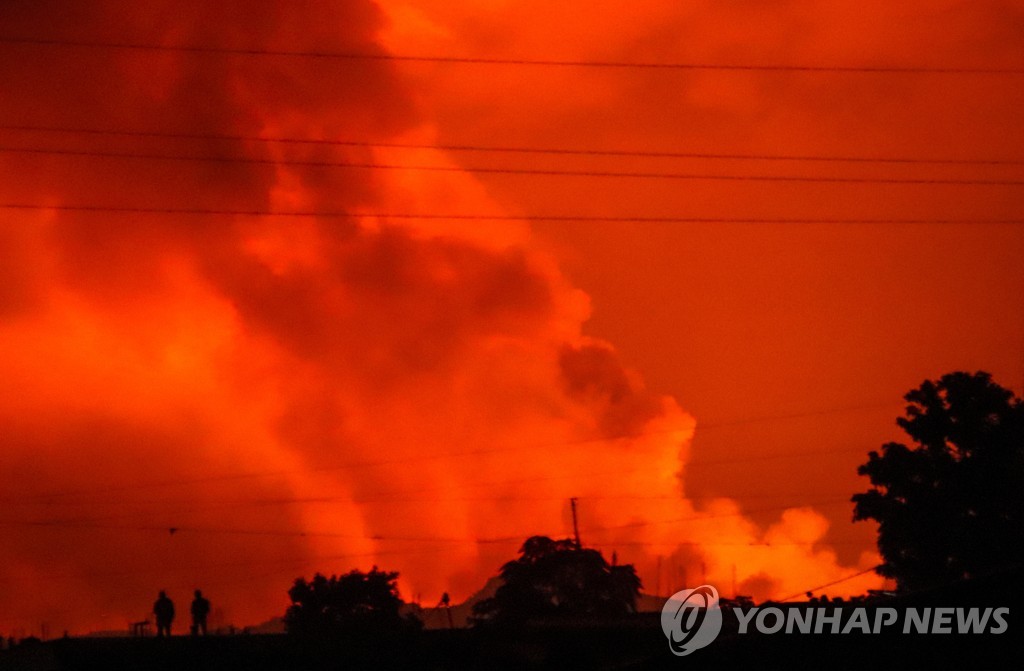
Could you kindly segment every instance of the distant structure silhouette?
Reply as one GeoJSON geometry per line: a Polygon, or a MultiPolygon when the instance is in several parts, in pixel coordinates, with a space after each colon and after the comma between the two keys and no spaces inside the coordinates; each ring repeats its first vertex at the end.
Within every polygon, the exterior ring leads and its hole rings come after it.
{"type": "Polygon", "coordinates": [[[156,621],[158,637],[170,636],[172,624],[175,616],[175,611],[173,601],[169,599],[164,591],[160,591],[158,598],[154,604],[153,611],[156,621]]]}
{"type": "Polygon", "coordinates": [[[203,597],[201,590],[196,589],[194,593],[194,599],[191,605],[191,613],[192,621],[191,632],[193,636],[200,635],[207,636],[207,619],[211,608],[209,600],[203,597]]]}
{"type": "Polygon", "coordinates": [[[130,635],[136,638],[140,638],[148,636],[150,621],[147,619],[140,621],[130,623],[130,635]]]}

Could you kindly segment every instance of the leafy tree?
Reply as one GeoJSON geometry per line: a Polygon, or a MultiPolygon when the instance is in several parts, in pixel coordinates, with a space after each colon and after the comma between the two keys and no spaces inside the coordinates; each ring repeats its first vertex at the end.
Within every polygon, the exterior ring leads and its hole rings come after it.
{"type": "Polygon", "coordinates": [[[370,572],[352,571],[340,576],[326,577],[318,573],[308,582],[303,578],[297,579],[288,593],[293,604],[286,611],[284,621],[289,633],[308,635],[326,635],[353,628],[379,628],[398,627],[406,622],[398,613],[402,602],[399,596],[396,582],[399,573],[380,571],[374,566],[370,572]]]}
{"type": "Polygon", "coordinates": [[[520,622],[537,617],[583,616],[613,616],[634,612],[641,583],[632,565],[613,566],[608,564],[598,550],[578,548],[572,540],[554,540],[539,535],[526,540],[520,550],[520,557],[505,564],[501,570],[502,583],[493,597],[474,605],[475,622],[520,622]]]}
{"type": "Polygon", "coordinates": [[[870,478],[872,489],[854,496],[854,520],[872,519],[879,523],[878,547],[884,559],[878,573],[896,580],[900,590],[913,590],[946,583],[1019,564],[1024,558],[1024,404],[1010,391],[994,383],[988,373],[955,372],[925,383],[906,395],[906,416],[896,421],[914,442],[910,446],[895,442],[884,445],[880,454],[874,450],[857,472],[870,478]]]}

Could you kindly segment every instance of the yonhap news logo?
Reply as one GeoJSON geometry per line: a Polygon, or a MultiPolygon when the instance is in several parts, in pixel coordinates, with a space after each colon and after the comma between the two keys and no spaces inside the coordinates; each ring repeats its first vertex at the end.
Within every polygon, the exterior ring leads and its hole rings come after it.
{"type": "Polygon", "coordinates": [[[729,600],[723,608],[716,588],[708,584],[695,588],[682,590],[669,597],[661,612],[661,624],[673,654],[683,656],[710,645],[723,630],[723,621],[728,620],[729,635],[762,634],[889,634],[1002,634],[1008,631],[1009,607],[905,607],[899,609],[881,605],[859,605],[830,603],[830,607],[819,604],[775,604],[744,609],[729,600]]]}
{"type": "Polygon", "coordinates": [[[669,598],[662,610],[661,621],[663,631],[668,638],[672,652],[677,655],[684,656],[713,642],[721,631],[723,618],[717,590],[708,584],[696,588],[679,591],[669,598]]]}

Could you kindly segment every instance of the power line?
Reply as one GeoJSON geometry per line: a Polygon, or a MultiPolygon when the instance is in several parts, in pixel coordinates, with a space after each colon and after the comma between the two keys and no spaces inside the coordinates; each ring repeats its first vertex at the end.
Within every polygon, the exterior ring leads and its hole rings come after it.
{"type": "MultiPolygon", "coordinates": [[[[523,537],[518,535],[489,538],[414,537],[367,534],[344,534],[333,532],[320,532],[188,526],[184,525],[111,525],[105,523],[131,517],[131,515],[98,518],[37,520],[0,520],[0,526],[27,526],[81,529],[99,529],[179,533],[200,533],[300,537],[327,537],[360,540],[435,542],[505,542],[523,537]]],[[[584,529],[588,533],[667,524],[673,524],[722,518],[741,517],[763,512],[770,512],[802,506],[849,505],[850,499],[846,497],[816,500],[795,505],[778,505],[731,513],[702,514],[659,520],[645,520],[609,526],[597,526],[584,529]]]]}
{"type": "MultiPolygon", "coordinates": [[[[6,505],[33,503],[44,504],[53,504],[53,499],[114,492],[143,491],[160,488],[186,486],[233,480],[289,475],[309,471],[277,471],[273,472],[229,474],[199,478],[136,484],[76,491],[54,492],[21,498],[7,498],[0,501],[6,505]]],[[[629,469],[618,468],[614,470],[569,473],[488,481],[477,481],[439,487],[376,493],[378,500],[394,500],[386,497],[435,492],[446,493],[457,487],[469,488],[494,487],[577,478],[581,476],[591,478],[601,476],[640,472],[646,470],[642,465],[629,469]]],[[[332,502],[361,504],[367,502],[345,496],[281,498],[264,502],[255,501],[253,505],[328,503],[332,502]]],[[[349,465],[339,465],[311,471],[316,472],[346,470],[349,465]]],[[[77,500],[62,505],[98,505],[92,502],[77,500]]],[[[427,498],[420,500],[438,503],[454,499],[427,498]]],[[[525,500],[514,497],[495,497],[489,500],[525,500]]],[[[120,501],[110,505],[140,503],[129,501],[120,501]]],[[[564,500],[564,495],[542,500],[564,500]]],[[[248,506],[250,502],[238,502],[238,506],[248,506]]],[[[703,498],[729,498],[724,495],[703,498]]],[[[230,504],[217,507],[237,507],[230,504]]],[[[189,511],[202,510],[202,508],[193,508],[189,511]]],[[[778,458],[785,458],[791,456],[787,454],[778,458]]],[[[472,500],[485,500],[478,498],[472,500]]]]}
{"type": "MultiPolygon", "coordinates": [[[[93,571],[81,573],[63,573],[66,577],[95,579],[147,574],[161,574],[185,572],[200,572],[225,569],[237,569],[249,567],[275,567],[286,568],[294,566],[306,567],[318,563],[357,559],[375,559],[379,557],[406,557],[451,552],[449,547],[427,547],[394,549],[366,552],[269,558],[265,557],[240,561],[205,563],[177,564],[173,566],[140,568],[110,571],[93,571]]],[[[601,548],[631,547],[652,548],[672,548],[682,546],[705,547],[767,547],[812,546],[824,542],[793,541],[771,542],[747,541],[682,541],[672,542],[617,541],[591,543],[588,547],[601,548]]],[[[823,543],[830,546],[845,545],[862,545],[860,540],[840,540],[823,543]]],[[[208,579],[204,579],[204,584],[213,584],[208,579]]]]}
{"type": "Polygon", "coordinates": [[[919,185],[1016,186],[1024,185],[1023,179],[920,178],[819,176],[803,175],[739,175],[646,171],[574,170],[472,166],[413,165],[365,161],[300,160],[228,156],[195,156],[105,151],[96,151],[0,146],[0,152],[97,158],[226,163],[271,166],[289,166],[399,171],[403,170],[423,172],[458,173],[466,172],[496,175],[515,175],[545,177],[567,177],[683,180],[698,181],[745,181],[800,183],[919,185]]]}
{"type": "MultiPolygon", "coordinates": [[[[29,503],[54,504],[51,499],[117,492],[147,490],[168,487],[198,485],[227,481],[276,477],[313,472],[317,473],[407,464],[426,461],[443,461],[449,459],[583,446],[675,433],[679,429],[657,429],[619,438],[603,437],[467,450],[409,457],[359,461],[312,468],[212,475],[193,478],[104,487],[87,490],[53,492],[25,497],[8,497],[0,499],[0,503],[10,504],[29,503]]],[[[851,405],[794,413],[715,421],[697,425],[698,430],[729,428],[744,424],[822,416],[885,407],[889,407],[889,403],[851,405]]],[[[783,452],[745,457],[690,461],[687,467],[738,463],[819,455],[862,452],[867,448],[858,445],[849,447],[783,452]]],[[[571,478],[574,474],[563,474],[509,480],[463,483],[467,487],[496,486],[571,478]]],[[[415,493],[450,492],[453,486],[449,485],[443,488],[432,488],[378,492],[370,495],[382,498],[395,496],[400,497],[415,493]]],[[[340,496],[336,497],[311,497],[290,500],[299,503],[307,503],[339,501],[357,503],[366,502],[340,496]]],[[[608,473],[585,473],[586,477],[608,473]]],[[[277,499],[276,502],[286,502],[290,499],[277,499]]],[[[79,503],[97,505],[87,501],[79,503]]],[[[614,474],[624,472],[619,468],[614,474]]],[[[552,498],[563,499],[564,495],[552,498]]],[[[635,471],[644,470],[638,466],[635,471]]]]}
{"type": "MultiPolygon", "coordinates": [[[[58,492],[36,495],[30,498],[41,499],[124,491],[132,491],[212,483],[225,481],[284,476],[298,474],[338,471],[369,465],[400,464],[419,460],[409,459],[385,462],[346,464],[301,470],[288,470],[227,474],[187,479],[107,487],[88,490],[58,492]]],[[[488,487],[556,480],[579,477],[578,473],[563,473],[563,474],[539,476],[496,481],[463,483],[463,487],[488,487]]],[[[607,471],[583,473],[586,476],[618,475],[624,473],[645,470],[644,466],[638,466],[632,469],[618,469],[607,471]]],[[[446,487],[411,491],[451,491],[452,485],[446,487]]],[[[441,455],[423,459],[442,459],[441,455]]],[[[12,501],[4,499],[5,504],[12,501]]]]}
{"type": "Polygon", "coordinates": [[[779,414],[755,416],[733,419],[717,420],[705,423],[697,422],[697,430],[718,429],[753,423],[784,420],[801,419],[841,413],[893,408],[894,404],[890,402],[873,402],[824,408],[779,414]]]}
{"type": "Polygon", "coordinates": [[[966,159],[877,156],[782,154],[663,151],[614,149],[534,147],[464,144],[431,144],[330,139],[315,139],[291,137],[133,130],[126,130],[23,125],[0,125],[0,130],[173,139],[211,140],[329,146],[380,148],[423,149],[457,152],[479,152],[581,156],[733,160],[831,162],[947,165],[1024,165],[1024,159],[970,158],[966,159]]]}
{"type": "Polygon", "coordinates": [[[211,46],[207,45],[175,45],[129,42],[77,40],[32,37],[0,36],[0,43],[23,45],[188,53],[193,54],[296,57],[322,59],[438,63],[443,64],[555,67],[607,69],[679,70],[812,73],[888,74],[997,75],[1024,75],[1024,68],[1004,67],[920,66],[863,66],[784,64],[738,64],[687,62],[640,62],[634,61],[506,58],[493,58],[458,56],[405,55],[380,52],[350,52],[323,50],[300,50],[211,46]]]}
{"type": "Polygon", "coordinates": [[[807,502],[796,505],[774,506],[748,510],[740,512],[689,516],[654,521],[646,520],[609,526],[594,527],[582,530],[587,533],[617,530],[667,524],[672,524],[701,521],[712,519],[738,517],[747,517],[753,514],[785,510],[796,507],[813,506],[849,505],[852,501],[848,497],[840,499],[834,498],[807,502]]]}
{"type": "MultiPolygon", "coordinates": [[[[336,504],[372,505],[476,503],[560,502],[566,500],[564,495],[525,496],[510,494],[501,494],[490,496],[466,496],[441,498],[429,496],[409,496],[399,493],[395,495],[379,494],[367,497],[330,496],[298,497],[283,497],[260,499],[205,499],[210,505],[174,510],[187,513],[241,507],[266,507],[283,505],[336,504]]],[[[725,492],[705,495],[681,494],[623,494],[607,493],[577,496],[581,501],[599,501],[620,500],[643,501],[706,501],[718,499],[797,499],[809,495],[823,495],[831,492],[781,491],[772,493],[760,492],[725,492]]],[[[123,499],[56,501],[51,498],[45,499],[36,496],[26,499],[2,499],[4,505],[24,505],[56,508],[73,506],[77,508],[88,506],[92,507],[138,505],[154,506],[165,510],[180,503],[181,499],[143,500],[127,500],[123,499]]],[[[438,489],[425,491],[442,492],[438,489]]],[[[491,487],[495,483],[485,483],[491,487]]]]}
{"type": "MultiPolygon", "coordinates": [[[[428,497],[409,497],[410,493],[451,492],[453,485],[442,488],[405,490],[372,494],[368,497],[337,496],[295,497],[226,501],[213,501],[214,505],[189,508],[182,512],[193,512],[227,508],[337,503],[361,505],[375,504],[477,502],[563,501],[565,496],[530,496],[506,495],[444,498],[428,497]]],[[[148,503],[158,506],[173,505],[174,501],[126,501],[122,499],[107,501],[74,500],[63,504],[52,499],[121,491],[133,491],[198,484],[220,481],[288,475],[307,471],[274,471],[261,473],[239,474],[131,485],[86,491],[54,492],[21,498],[8,497],[0,500],[4,505],[84,506],[97,506],[148,503]]],[[[683,498],[694,500],[705,500],[723,498],[780,498],[805,496],[808,492],[779,492],[775,493],[724,493],[698,497],[679,494],[666,495],[608,494],[587,495],[576,497],[586,500],[679,500],[683,498]]],[[[822,455],[863,452],[863,447],[801,451],[687,463],[686,467],[721,465],[822,455]]],[[[595,473],[569,473],[508,480],[463,483],[464,487],[497,487],[515,484],[573,478],[579,475],[590,476],[642,471],[643,466],[632,469],[595,473]]],[[[318,472],[409,463],[424,460],[443,460],[449,457],[460,457],[486,453],[465,452],[403,460],[365,462],[314,469],[318,472]]],[[[538,446],[518,449],[549,449],[538,446]]],[[[500,451],[510,453],[514,448],[500,451]]]]}
{"type": "MultiPolygon", "coordinates": [[[[426,461],[443,461],[448,459],[513,453],[556,448],[577,447],[677,433],[679,428],[646,430],[631,436],[586,438],[499,447],[491,447],[397,458],[358,461],[312,468],[212,475],[188,479],[178,479],[74,491],[54,492],[26,497],[7,497],[0,499],[0,503],[13,504],[29,502],[51,503],[53,498],[149,489],[254,478],[277,477],[310,472],[325,472],[408,464],[426,461]]],[[[718,420],[696,424],[696,431],[703,431],[734,427],[747,424],[831,415],[887,407],[891,407],[889,403],[870,403],[823,408],[801,412],[718,420]]],[[[862,446],[785,452],[742,458],[715,459],[692,462],[688,465],[732,464],[738,461],[782,459],[819,454],[834,454],[866,450],[862,446]]],[[[498,486],[523,482],[568,478],[570,474],[537,478],[467,483],[470,486],[498,486]]],[[[375,493],[377,497],[400,496],[416,493],[452,490],[450,485],[440,489],[436,488],[375,493]]],[[[352,500],[347,497],[316,497],[301,500],[305,502],[337,500],[352,500]]]]}
{"type": "MultiPolygon", "coordinates": [[[[8,497],[0,500],[4,505],[31,502],[48,503],[49,499],[118,492],[146,490],[161,488],[207,484],[215,482],[276,477],[313,472],[318,473],[394,465],[403,465],[420,461],[433,461],[454,458],[542,449],[546,450],[555,444],[524,447],[504,448],[434,455],[425,455],[421,457],[348,463],[303,470],[284,470],[214,475],[190,479],[182,479],[108,487],[86,490],[53,492],[20,498],[8,497]]],[[[748,460],[753,461],[794,458],[812,455],[834,454],[864,451],[860,446],[834,449],[779,453],[772,455],[760,455],[750,458],[713,460],[691,463],[687,466],[701,465],[732,464],[748,460]]],[[[560,474],[505,480],[462,483],[466,487],[492,487],[534,482],[568,479],[582,475],[578,473],[564,473],[560,474]]],[[[437,492],[451,492],[452,484],[442,488],[434,488],[377,493],[377,497],[402,496],[412,493],[437,492]]],[[[305,499],[291,499],[297,503],[332,502],[330,501],[361,503],[348,497],[312,497],[305,499]]],[[[588,477],[629,472],[629,470],[617,469],[613,471],[591,472],[581,474],[588,477]]],[[[634,472],[645,470],[642,465],[630,470],[634,472]]],[[[580,441],[574,444],[581,445],[595,441],[580,441]]],[[[279,504],[290,499],[276,499],[279,504]]],[[[566,447],[574,443],[559,443],[566,447]]],[[[562,500],[565,496],[553,497],[562,500]]],[[[78,501],[83,504],[91,503],[78,501]]]]}
{"type": "MultiPolygon", "coordinates": [[[[420,505],[427,503],[433,504],[471,502],[485,502],[500,503],[565,501],[565,496],[527,497],[505,496],[454,498],[447,499],[430,497],[406,498],[392,498],[381,495],[375,499],[354,499],[342,496],[332,497],[287,497],[263,500],[242,500],[192,506],[185,508],[173,508],[175,502],[129,502],[121,501],[106,503],[74,501],[56,505],[81,507],[102,505],[151,504],[160,508],[156,511],[148,510],[71,521],[106,522],[135,519],[141,517],[150,517],[156,514],[167,518],[163,511],[170,509],[173,515],[179,516],[218,510],[285,505],[302,505],[340,503],[357,505],[409,503],[420,505]]],[[[596,495],[577,497],[588,501],[617,500],[703,501],[727,498],[751,498],[765,500],[793,498],[800,499],[792,503],[751,510],[750,513],[778,510],[807,505],[850,503],[850,497],[801,500],[811,492],[788,492],[776,494],[746,497],[741,494],[720,494],[700,497],[684,496],[680,493],[669,495],[636,495],[610,496],[596,495]]],[[[53,504],[45,501],[16,501],[6,500],[6,505],[53,504]]],[[[503,483],[476,483],[480,485],[493,486],[503,483]]],[[[705,519],[705,515],[693,519],[705,519]]],[[[672,521],[682,521],[675,517],[672,521]]],[[[69,520],[56,520],[63,523],[69,520]]]]}
{"type": "MultiPolygon", "coordinates": [[[[697,521],[711,517],[724,517],[743,516],[760,512],[768,512],[809,505],[850,505],[850,497],[832,498],[796,502],[791,504],[769,506],[737,513],[705,514],[688,517],[676,517],[665,520],[631,522],[626,525],[613,527],[596,527],[584,531],[607,531],[690,521],[697,521]]],[[[96,516],[75,520],[53,520],[60,523],[67,522],[105,522],[153,516],[153,510],[113,515],[96,516]]],[[[172,510],[174,515],[179,515],[233,507],[249,507],[252,502],[239,502],[238,505],[193,506],[189,508],[172,510]]],[[[300,505],[311,502],[298,499],[282,499],[275,503],[300,505]]],[[[416,503],[441,503],[439,499],[419,499],[416,503]]],[[[685,498],[679,494],[674,497],[665,497],[665,500],[680,502],[685,498]]],[[[512,497],[503,500],[508,501],[536,501],[540,499],[521,499],[512,497]]],[[[542,500],[549,501],[565,501],[564,497],[551,497],[542,500]]],[[[600,497],[580,497],[586,500],[600,500],[600,497]]],[[[40,526],[46,526],[50,520],[40,520],[40,526]]],[[[728,497],[705,497],[712,500],[728,497]]],[[[175,527],[176,531],[186,529],[186,527],[175,527]]],[[[388,540],[412,540],[410,539],[384,539],[388,540]]],[[[488,499],[496,502],[501,499],[488,499]]],[[[255,503],[257,507],[263,504],[255,503]]]]}
{"type": "Polygon", "coordinates": [[[785,602],[798,597],[803,596],[809,592],[813,592],[848,581],[865,574],[875,571],[883,565],[880,564],[858,572],[849,575],[840,579],[799,592],[777,601],[780,603],[785,602]]]}
{"type": "Polygon", "coordinates": [[[73,519],[69,520],[0,520],[0,526],[21,526],[47,528],[65,528],[75,530],[99,530],[153,532],[164,534],[233,535],[273,537],[312,538],[331,538],[353,540],[366,540],[388,542],[478,543],[483,544],[508,542],[522,540],[520,535],[506,537],[484,538],[427,537],[415,536],[384,536],[372,534],[365,535],[322,531],[298,531],[266,529],[164,525],[128,525],[108,524],[102,519],[73,519]]]}
{"type": "MultiPolygon", "coordinates": [[[[394,556],[417,555],[447,552],[446,548],[407,548],[399,550],[381,550],[374,552],[350,553],[270,559],[264,558],[233,562],[178,564],[168,567],[136,569],[106,572],[93,572],[74,574],[67,574],[71,577],[82,578],[101,578],[133,575],[178,572],[204,571],[255,566],[280,566],[307,565],[320,562],[356,559],[370,559],[382,556],[394,556]]],[[[211,584],[205,580],[203,584],[211,584]]]]}
{"type": "Polygon", "coordinates": [[[810,456],[830,454],[864,452],[866,448],[860,447],[850,447],[846,448],[841,448],[825,450],[810,450],[771,454],[749,456],[725,459],[705,460],[694,459],[687,463],[688,468],[716,465],[721,465],[770,460],[785,458],[797,458],[806,456],[810,456]]]}
{"type": "MultiPolygon", "coordinates": [[[[247,536],[309,538],[313,537],[386,542],[403,542],[497,544],[515,542],[534,534],[527,532],[511,535],[492,537],[403,536],[399,535],[358,534],[318,531],[306,531],[177,525],[127,525],[109,524],[102,518],[89,519],[51,520],[0,520],[0,526],[15,526],[47,528],[66,528],[74,530],[107,530],[167,533],[171,535],[182,534],[240,535],[247,536]]],[[[660,520],[647,520],[615,525],[595,526],[581,530],[587,533],[672,524],[736,517],[745,517],[757,513],[784,510],[798,506],[787,505],[766,507],[742,512],[696,515],[660,520]]],[[[850,504],[849,500],[844,498],[809,502],[802,505],[820,506],[842,504],[850,504]]]]}
{"type": "MultiPolygon", "coordinates": [[[[230,562],[179,564],[158,568],[152,567],[113,571],[63,574],[75,578],[106,578],[148,574],[160,574],[184,572],[198,572],[225,569],[274,566],[278,567],[307,566],[318,563],[355,559],[373,559],[384,556],[412,556],[450,552],[450,548],[438,547],[424,548],[405,548],[397,550],[379,550],[374,552],[347,553],[270,559],[264,558],[230,562]]],[[[691,546],[698,547],[802,547],[816,545],[820,543],[831,546],[842,545],[861,545],[862,541],[850,540],[836,540],[831,542],[787,541],[780,542],[734,541],[693,541],[659,542],[632,541],[591,543],[585,547],[640,547],[645,548],[691,546]]],[[[205,579],[203,584],[214,584],[205,579]]]]}
{"type": "Polygon", "coordinates": [[[818,218],[766,217],[706,217],[622,215],[608,216],[578,214],[558,215],[458,214],[411,213],[395,212],[365,212],[308,210],[274,211],[263,209],[199,208],[167,208],[77,204],[50,204],[11,202],[0,202],[1,209],[103,213],[173,215],[269,217],[280,218],[372,218],[400,220],[501,221],[626,223],[735,224],[868,224],[1001,225],[1013,225],[1024,224],[1024,218],[985,219],[981,218],[844,218],[822,217],[818,218]]]}
{"type": "Polygon", "coordinates": [[[763,541],[729,542],[679,541],[661,541],[657,542],[639,541],[608,541],[588,544],[593,547],[602,546],[614,548],[621,547],[655,547],[672,548],[680,546],[688,546],[701,547],[706,545],[711,546],[775,547],[782,547],[799,546],[804,547],[818,545],[834,546],[839,545],[865,545],[863,540],[849,540],[815,541],[763,541]]]}

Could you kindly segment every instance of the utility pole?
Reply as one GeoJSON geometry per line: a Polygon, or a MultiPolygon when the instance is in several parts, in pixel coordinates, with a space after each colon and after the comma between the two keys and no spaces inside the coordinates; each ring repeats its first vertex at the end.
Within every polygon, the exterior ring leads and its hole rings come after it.
{"type": "Polygon", "coordinates": [[[577,498],[575,497],[570,498],[573,523],[574,536],[576,549],[579,550],[582,548],[578,526],[577,511],[577,498]]]}
{"type": "Polygon", "coordinates": [[[440,606],[443,606],[447,615],[448,625],[449,630],[454,629],[453,619],[450,608],[450,595],[446,592],[444,592],[439,603],[440,606]]]}

